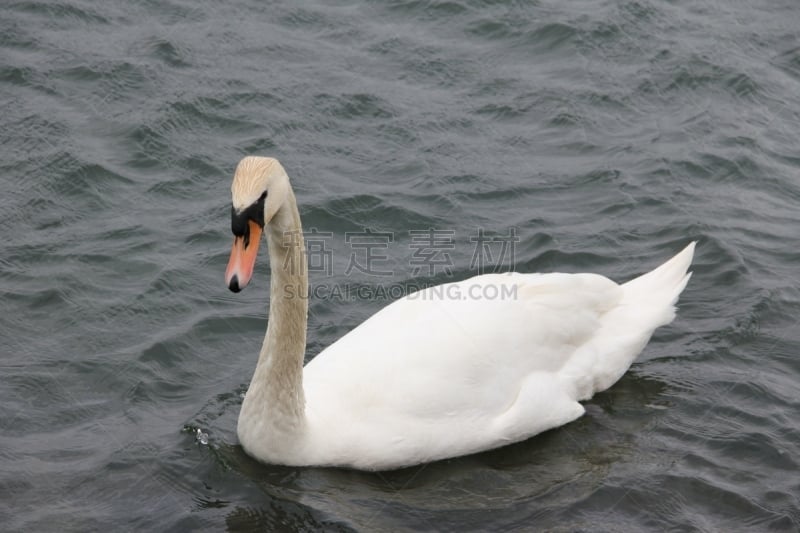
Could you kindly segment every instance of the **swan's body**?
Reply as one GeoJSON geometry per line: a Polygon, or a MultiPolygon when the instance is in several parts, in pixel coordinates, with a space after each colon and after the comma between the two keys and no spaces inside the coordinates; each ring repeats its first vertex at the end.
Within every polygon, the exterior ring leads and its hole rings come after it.
{"type": "MultiPolygon", "coordinates": [[[[396,468],[485,450],[522,440],[574,420],[585,412],[580,402],[611,386],[621,377],[648,341],[654,329],[674,319],[674,304],[688,281],[694,243],[658,269],[622,285],[596,274],[489,274],[421,291],[393,302],[318,355],[303,369],[307,302],[296,294],[307,294],[306,270],[286,267],[305,263],[302,238],[287,245],[286,233],[300,231],[299,215],[285,172],[276,160],[250,157],[239,163],[233,185],[234,223],[265,190],[269,192],[263,207],[272,270],[269,326],[256,370],[242,406],[238,427],[240,441],[249,454],[265,462],[292,465],[333,465],[372,470],[396,468]]],[[[238,291],[242,275],[248,283],[247,268],[232,258],[226,278],[231,288],[238,291]]]]}

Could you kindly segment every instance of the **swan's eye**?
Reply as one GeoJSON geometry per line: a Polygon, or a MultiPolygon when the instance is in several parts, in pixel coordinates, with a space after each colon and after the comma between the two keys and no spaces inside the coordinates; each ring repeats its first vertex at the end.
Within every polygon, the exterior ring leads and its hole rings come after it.
{"type": "Polygon", "coordinates": [[[264,226],[264,203],[268,193],[265,191],[258,200],[245,209],[239,212],[232,206],[231,211],[231,227],[233,235],[239,237],[244,237],[245,247],[249,241],[249,228],[248,221],[253,219],[262,229],[264,226]]]}

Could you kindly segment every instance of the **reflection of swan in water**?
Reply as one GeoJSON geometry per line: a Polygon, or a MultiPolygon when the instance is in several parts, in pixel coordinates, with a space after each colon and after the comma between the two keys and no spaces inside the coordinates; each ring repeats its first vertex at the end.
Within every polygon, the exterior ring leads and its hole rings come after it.
{"type": "Polygon", "coordinates": [[[299,213],[288,177],[277,159],[248,157],[238,164],[232,186],[234,243],[225,282],[236,293],[251,279],[262,232],[266,234],[271,264],[271,299],[268,326],[256,369],[240,413],[237,432],[245,451],[262,461],[290,465],[331,465],[370,469],[390,469],[481,451],[521,440],[578,418],[585,410],[579,402],[615,384],[646,344],[655,328],[673,320],[675,302],[688,281],[694,243],[659,268],[620,286],[597,274],[488,274],[451,284],[444,289],[429,288],[391,303],[318,355],[303,369],[306,339],[307,305],[307,275],[304,251],[299,213]],[[506,297],[480,299],[463,296],[487,293],[486,288],[506,297]]]}

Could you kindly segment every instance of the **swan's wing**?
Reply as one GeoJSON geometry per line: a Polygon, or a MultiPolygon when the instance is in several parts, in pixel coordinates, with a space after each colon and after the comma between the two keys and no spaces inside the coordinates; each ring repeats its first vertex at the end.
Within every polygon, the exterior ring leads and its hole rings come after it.
{"type": "MultiPolygon", "coordinates": [[[[518,440],[574,419],[583,412],[571,384],[558,375],[574,355],[592,339],[602,327],[602,317],[619,303],[624,293],[618,285],[604,277],[591,274],[510,274],[484,275],[414,293],[387,306],[313,359],[305,368],[304,377],[309,419],[338,427],[327,430],[330,435],[352,432],[359,439],[388,439],[386,445],[400,446],[405,442],[433,454],[441,442],[452,456],[454,444],[465,452],[489,447],[491,442],[518,440]]],[[[372,441],[368,449],[378,447],[372,441]]]]}

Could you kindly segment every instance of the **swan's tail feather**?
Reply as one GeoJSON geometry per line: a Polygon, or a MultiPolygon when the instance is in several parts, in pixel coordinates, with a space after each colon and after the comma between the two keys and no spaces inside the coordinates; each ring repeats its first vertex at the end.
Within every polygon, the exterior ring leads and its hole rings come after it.
{"type": "MultiPolygon", "coordinates": [[[[647,301],[656,306],[668,306],[672,310],[679,296],[686,286],[692,274],[688,270],[692,261],[696,244],[694,240],[679,253],[659,267],[632,280],[621,285],[625,292],[625,301],[647,301]]],[[[670,316],[667,322],[674,317],[670,316]]]]}
{"type": "Polygon", "coordinates": [[[581,369],[571,371],[578,376],[591,376],[591,380],[576,383],[576,395],[578,400],[588,399],[595,393],[606,389],[612,385],[624,374],[647,343],[655,329],[671,322],[675,316],[675,304],[691,275],[687,272],[692,260],[695,245],[693,241],[681,252],[657,268],[622,285],[623,295],[619,304],[605,315],[602,321],[602,330],[588,348],[588,354],[602,354],[601,358],[593,355],[585,360],[597,366],[591,372],[581,369]]]}

